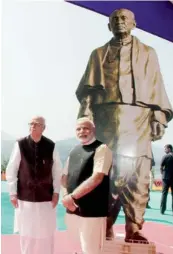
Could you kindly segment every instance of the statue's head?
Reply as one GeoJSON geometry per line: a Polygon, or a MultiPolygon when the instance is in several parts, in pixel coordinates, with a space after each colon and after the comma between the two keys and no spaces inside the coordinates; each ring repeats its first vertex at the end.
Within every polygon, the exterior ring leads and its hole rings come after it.
{"type": "Polygon", "coordinates": [[[110,31],[112,32],[114,36],[117,36],[123,34],[130,34],[132,29],[134,29],[136,26],[135,16],[133,12],[127,9],[119,9],[114,11],[113,11],[109,17],[109,22],[108,26],[110,31]]]}

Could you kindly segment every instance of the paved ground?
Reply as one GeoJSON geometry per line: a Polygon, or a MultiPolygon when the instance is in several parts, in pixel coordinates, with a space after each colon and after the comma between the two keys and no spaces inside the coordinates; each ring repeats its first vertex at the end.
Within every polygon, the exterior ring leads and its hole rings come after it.
{"type": "MultiPolygon", "coordinates": [[[[172,254],[173,252],[173,228],[172,226],[155,223],[151,222],[147,222],[144,226],[143,233],[148,236],[148,237],[152,243],[153,241],[156,245],[156,249],[157,253],[162,254],[172,254]]],[[[80,251],[80,250],[79,246],[75,246],[71,243],[66,231],[58,231],[56,232],[55,245],[55,253],[58,254],[70,254],[74,252],[75,251],[80,251]]],[[[2,254],[20,254],[19,243],[19,236],[17,235],[2,235],[2,254]]],[[[118,225],[114,227],[115,233],[120,236],[124,236],[124,225],[118,225]]],[[[108,242],[106,247],[107,249],[106,253],[116,253],[114,252],[113,251],[113,244],[108,242]]]]}

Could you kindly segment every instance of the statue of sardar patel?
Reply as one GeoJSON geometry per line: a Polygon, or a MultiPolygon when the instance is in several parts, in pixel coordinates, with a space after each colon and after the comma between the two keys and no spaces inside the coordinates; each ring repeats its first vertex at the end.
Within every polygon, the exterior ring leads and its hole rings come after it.
{"type": "Polygon", "coordinates": [[[151,146],[151,142],[162,138],[165,129],[168,123],[173,117],[173,111],[165,90],[157,56],[155,50],[139,41],[136,37],[131,35],[131,30],[136,27],[135,16],[130,10],[124,9],[116,10],[110,15],[108,26],[113,35],[112,39],[102,47],[96,49],[91,53],[86,70],[75,93],[81,105],[78,117],[87,116],[93,120],[96,126],[96,134],[97,138],[108,145],[112,149],[114,156],[114,163],[111,174],[111,195],[109,216],[107,220],[107,238],[112,240],[113,236],[112,228],[122,205],[125,213],[126,225],[125,227],[126,231],[125,241],[138,240],[149,241],[140,231],[144,222],[143,218],[148,199],[149,177],[152,155],[151,146]]]}

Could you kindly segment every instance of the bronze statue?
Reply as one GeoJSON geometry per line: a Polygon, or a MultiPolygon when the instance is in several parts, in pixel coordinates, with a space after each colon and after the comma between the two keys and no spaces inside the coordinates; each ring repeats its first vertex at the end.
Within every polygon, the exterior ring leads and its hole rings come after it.
{"type": "Polygon", "coordinates": [[[156,53],[154,49],[140,42],[136,37],[131,35],[131,30],[136,27],[135,16],[130,10],[124,9],[113,11],[109,18],[109,29],[113,34],[113,38],[103,46],[94,50],[91,55],[85,72],[76,91],[76,95],[81,105],[78,117],[87,116],[95,121],[97,138],[103,142],[107,143],[114,153],[114,165],[111,174],[111,187],[110,216],[107,221],[107,238],[112,239],[113,235],[112,225],[114,224],[122,205],[125,213],[126,225],[126,234],[125,241],[138,240],[142,240],[148,243],[147,239],[140,231],[144,222],[143,217],[148,199],[149,177],[152,156],[151,145],[151,141],[153,141],[161,139],[168,122],[173,118],[173,111],[165,90],[156,53]]]}

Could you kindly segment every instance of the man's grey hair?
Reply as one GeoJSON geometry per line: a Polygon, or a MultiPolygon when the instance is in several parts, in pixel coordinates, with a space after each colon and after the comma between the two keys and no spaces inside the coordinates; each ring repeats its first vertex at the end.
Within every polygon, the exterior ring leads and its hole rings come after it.
{"type": "Polygon", "coordinates": [[[84,117],[77,119],[77,124],[84,123],[89,123],[94,129],[95,127],[95,125],[93,121],[87,117],[84,117]]]}
{"type": "Polygon", "coordinates": [[[36,120],[44,126],[46,126],[46,121],[44,117],[38,115],[36,116],[35,116],[31,119],[34,120],[32,119],[36,120]]]}

